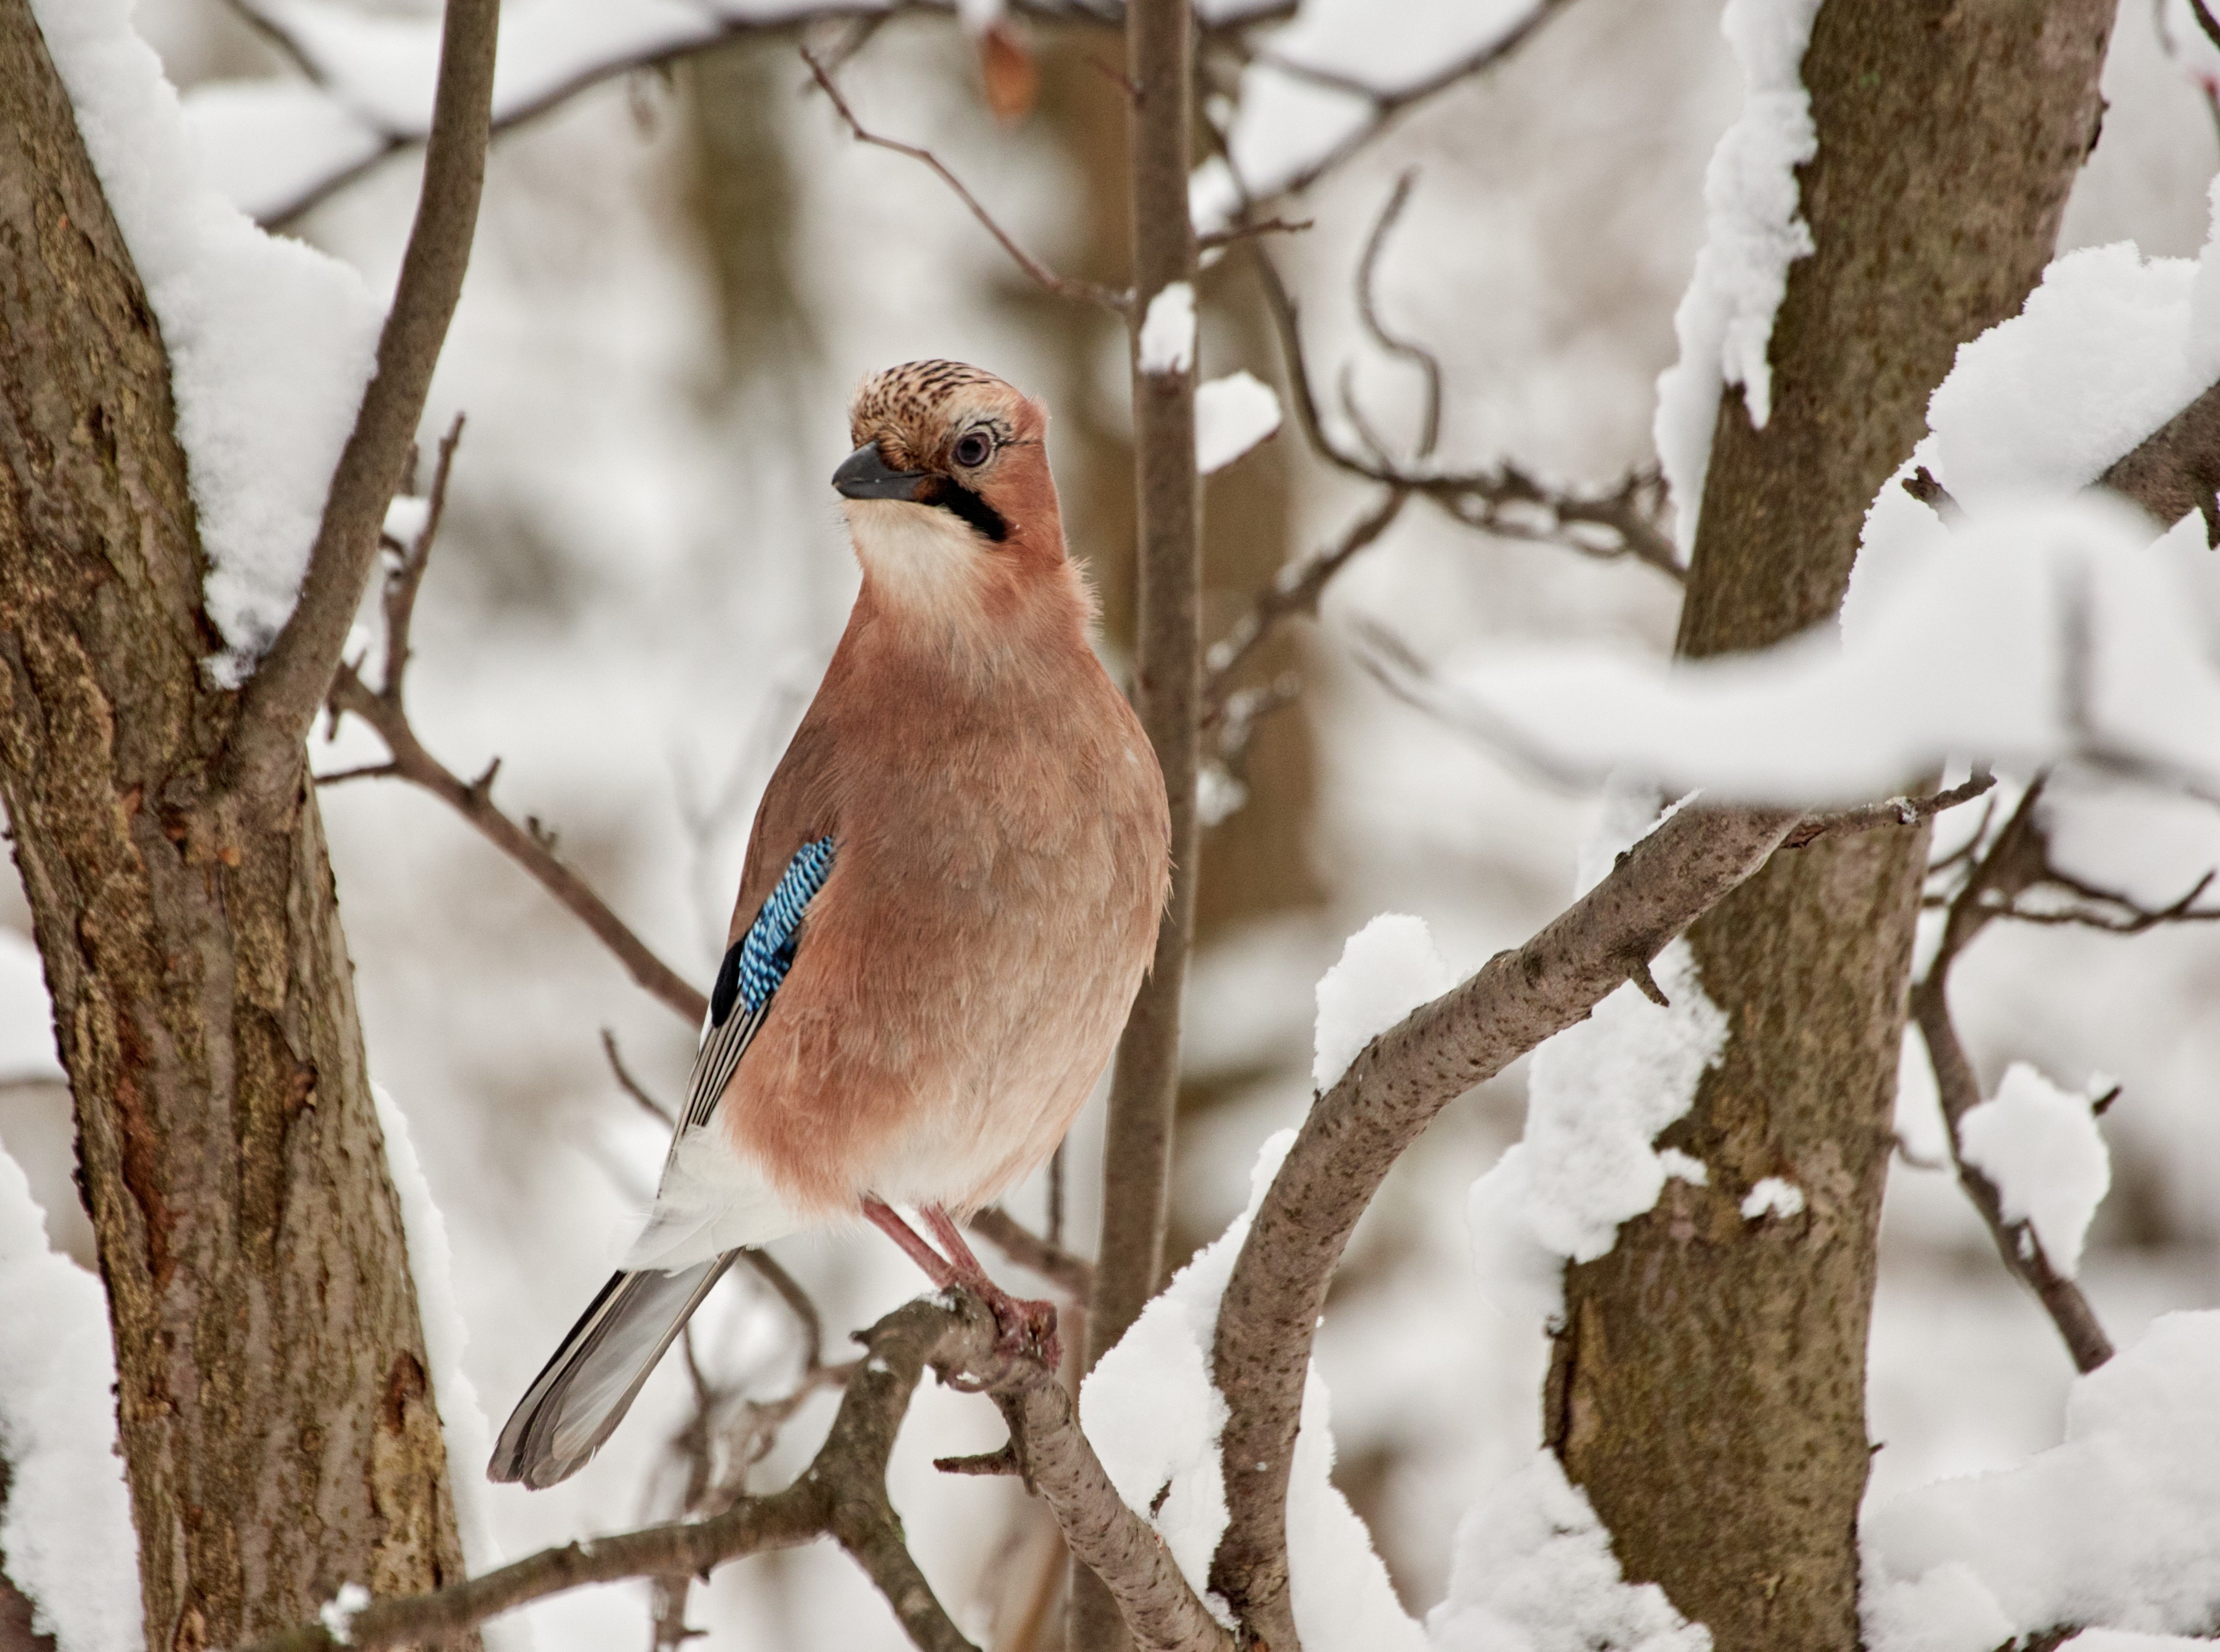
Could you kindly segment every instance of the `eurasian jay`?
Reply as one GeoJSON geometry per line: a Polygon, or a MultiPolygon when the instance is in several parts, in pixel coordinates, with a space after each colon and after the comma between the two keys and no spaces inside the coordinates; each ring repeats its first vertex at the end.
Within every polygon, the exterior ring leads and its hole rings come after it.
{"type": "Polygon", "coordinates": [[[1053,1343],[1053,1309],[1012,1299],[986,1276],[957,1225],[1048,1158],[1103,1069],[1150,960],[1169,884],[1169,820],[1162,774],[1138,721],[1091,651],[1091,593],[1064,545],[1040,405],[992,375],[961,364],[925,360],[868,377],[850,408],[851,452],[832,475],[863,573],[860,590],[820,687],[763,795],[681,1119],[644,1233],[516,1407],[496,1446],[490,1477],[543,1488],[573,1474],[607,1439],[680,1329],[742,1248],[859,1214],[889,1233],[938,1285],[962,1284],[987,1299],[1006,1337],[1053,1343]],[[914,1206],[943,1250],[916,1233],[893,1206],[914,1206]]]}

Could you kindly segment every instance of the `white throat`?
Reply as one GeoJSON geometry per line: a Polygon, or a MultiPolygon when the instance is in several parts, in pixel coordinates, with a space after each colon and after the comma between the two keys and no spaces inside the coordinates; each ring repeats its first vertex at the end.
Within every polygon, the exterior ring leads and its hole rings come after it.
{"type": "Polygon", "coordinates": [[[973,529],[950,510],[903,501],[848,499],[842,503],[860,563],[885,601],[911,613],[961,630],[980,616],[979,594],[988,552],[973,529]]]}

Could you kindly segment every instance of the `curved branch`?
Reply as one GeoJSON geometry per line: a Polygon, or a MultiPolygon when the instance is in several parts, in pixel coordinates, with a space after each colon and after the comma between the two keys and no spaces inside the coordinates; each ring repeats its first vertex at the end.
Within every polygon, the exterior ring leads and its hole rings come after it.
{"type": "Polygon", "coordinates": [[[1263,1202],[1233,1269],[1217,1324],[1213,1375],[1231,1411],[1222,1441],[1230,1518],[1210,1574],[1212,1587],[1232,1603],[1250,1636],[1289,1652],[1297,1645],[1288,1595],[1285,1510],[1293,1449],[1313,1339],[1331,1279],[1354,1225],[1393,1165],[1446,1104],[1591,1011],[1705,911],[1758,870],[1801,817],[1796,811],[1688,807],[1674,814],[1624,854],[1607,877],[1518,950],[1497,955],[1475,976],[1372,1041],[1335,1085],[1316,1100],[1263,1202]]]}
{"type": "Polygon", "coordinates": [[[391,309],[381,333],[376,367],[334,473],[305,578],[292,615],[246,688],[220,770],[227,791],[271,810],[285,807],[306,765],[302,741],[330,688],[377,551],[383,519],[400,479],[467,266],[483,187],[499,16],[499,0],[446,0],[437,93],[421,196],[391,309]]]}
{"type": "Polygon", "coordinates": [[[831,1537],[870,1575],[915,1644],[931,1652],[977,1652],[946,1614],[910,1554],[885,1485],[890,1453],[917,1383],[929,1364],[946,1383],[990,1393],[1011,1426],[1014,1455],[1051,1509],[1074,1555],[1104,1578],[1143,1652],[1233,1652],[1232,1638],[1211,1618],[1153,1530],[1120,1499],[1077,1424],[1057,1373],[1033,1358],[1005,1351],[992,1313],[977,1298],[962,1293],[912,1300],[859,1336],[870,1356],[845,1371],[845,1389],[829,1434],[808,1468],[782,1491],[740,1499],[717,1515],[551,1549],[488,1574],[427,1594],[371,1602],[351,1612],[334,1604],[323,1624],[297,1626],[254,1643],[242,1652],[367,1652],[451,1636],[527,1603],[593,1583],[702,1574],[731,1559],[831,1537]]]}

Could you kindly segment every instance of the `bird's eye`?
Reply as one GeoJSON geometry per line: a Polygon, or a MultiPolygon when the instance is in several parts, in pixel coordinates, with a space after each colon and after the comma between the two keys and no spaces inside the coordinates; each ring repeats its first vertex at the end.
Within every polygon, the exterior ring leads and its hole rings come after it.
{"type": "Polygon", "coordinates": [[[954,446],[952,456],[957,464],[966,468],[976,467],[986,461],[993,451],[993,441],[985,432],[972,431],[961,437],[954,446]]]}

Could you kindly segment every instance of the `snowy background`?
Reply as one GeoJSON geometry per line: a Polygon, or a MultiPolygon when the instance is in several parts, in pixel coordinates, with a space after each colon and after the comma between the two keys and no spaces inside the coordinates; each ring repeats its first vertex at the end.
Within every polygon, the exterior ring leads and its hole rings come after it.
{"type": "MultiPolygon", "coordinates": [[[[560,830],[564,851],[669,961],[708,980],[755,799],[836,638],[856,581],[825,479],[844,452],[846,391],[868,370],[931,354],[975,359],[1048,398],[1068,523],[1102,587],[1113,661],[1131,618],[1123,334],[1026,285],[957,203],[911,163],[850,142],[786,43],[770,40],[602,86],[496,140],[474,263],[426,416],[427,439],[468,412],[446,530],[419,610],[410,695],[419,732],[460,773],[502,757],[497,799],[560,830]]],[[[1323,621],[1267,660],[1304,670],[1305,698],[1259,735],[1247,806],[1216,828],[1206,854],[1174,1221],[1178,1257],[1213,1239],[1245,1205],[1259,1144],[1299,1119],[1313,1084],[1314,988],[1351,935],[1384,911],[1422,917],[1445,968],[1461,977],[1563,905],[1606,800],[1553,787],[1384,693],[1354,664],[1350,617],[1381,620],[1429,659],[1488,662],[1512,649],[1600,643],[1663,658],[1678,593],[1653,570],[1472,535],[1415,508],[1331,589],[1323,621]]],[[[1361,340],[1349,280],[1372,215],[1406,167],[1419,181],[1380,270],[1382,309],[1447,366],[1444,455],[1601,483],[1651,457],[1657,376],[1680,355],[1674,318],[1706,232],[1705,168],[1744,100],[1715,6],[1693,0],[1579,0],[1497,72],[1435,97],[1305,198],[1317,228],[1276,248],[1301,296],[1313,362],[1354,382],[1394,433],[1415,426],[1414,376],[1361,340]]],[[[434,801],[387,782],[324,796],[374,1073],[402,1115],[446,1227],[468,1380],[496,1423],[607,1273],[651,1187],[664,1138],[609,1075],[602,1027],[652,1088],[677,1088],[692,1041],[567,915],[434,801]]],[[[1537,1508],[1580,1521],[1534,1461],[1543,1347],[1536,1306],[1475,1266],[1467,1195],[1522,1130],[1528,1063],[1446,1113],[1358,1230],[1318,1346],[1338,1445],[1334,1472],[1414,1616],[1533,1546],[1537,1508]]],[[[1999,926],[1954,976],[1959,1020],[1991,1094],[2016,1060],[2045,1076],[2006,1085],[1997,1105],[2050,1109],[2120,1081],[2101,1127],[2111,1165],[2080,1276],[2123,1349],[2165,1310],[2220,1304],[2220,932],[2184,929],[2136,939],[1999,926]]],[[[1947,1174],[1896,1164],[1871,1366],[1875,1506],[1944,1476],[2017,1465],[2064,1437],[2070,1363],[1947,1174]]],[[[867,123],[937,149],[1028,245],[1067,270],[1112,280],[1122,272],[1115,91],[1084,59],[1112,37],[1044,42],[1042,109],[1010,131],[986,113],[962,38],[943,22],[890,24],[842,76],[867,123]]],[[[2067,247],[2132,240],[2145,256],[2194,257],[2205,241],[2213,122],[2147,0],[2126,0],[2106,75],[2105,134],[2067,211],[2067,247]]],[[[936,1475],[930,1457],[999,1443],[991,1407],[927,1387],[905,1430],[892,1481],[914,1549],[957,1620],[984,1644],[1010,1635],[1045,1553],[1043,1517],[1003,1481],[936,1475]]],[[[27,915],[12,882],[0,896],[0,1137],[68,1255],[91,1262],[27,915]]],[[[1327,537],[1364,504],[1281,434],[1210,483],[1208,627],[1218,633],[1279,564],[1327,537]]],[[[669,1514],[683,1478],[667,1444],[691,1406],[673,1361],[596,1463],[553,1492],[480,1487],[493,1542],[507,1555],[669,1514]]],[[[860,1572],[825,1547],[732,1565],[695,1597],[708,1647],[897,1647],[901,1631],[860,1572]]],[[[2164,900],[2220,859],[2220,814],[2069,804],[2061,847],[2164,900]]],[[[181,89],[295,74],[219,0],[140,0],[136,21],[181,89]]],[[[294,227],[387,293],[414,203],[415,158],[382,163],[294,227]]],[[[918,1289],[909,1265],[875,1235],[782,1245],[838,1337],[918,1289]]],[[[1888,1568],[1970,1637],[1992,1628],[1952,1585],[1952,1523],[1984,1518],[1931,1496],[1902,1502],[1874,1530],[1888,1568]]],[[[795,1358],[778,1305],[738,1272],[701,1319],[705,1363],[777,1393],[795,1358]]],[[[1280,379],[1252,286],[1230,259],[1198,291],[1200,371],[1280,379]]],[[[575,1594],[525,1614],[541,1651],[645,1643],[645,1587],[575,1594]]],[[[1253,93],[1252,169],[1336,129],[1282,78],[1253,93]]],[[[2077,1439],[2135,1419],[2136,1371],[2075,1400],[2077,1439]]],[[[1908,1060],[1900,1128],[1922,1158],[1941,1144],[1930,1083],[1908,1060]]],[[[1285,50],[1344,62],[1347,19],[1313,3],[1285,50]]],[[[1075,1135],[1069,1231],[1090,1236],[1097,1113],[1075,1135]]],[[[829,1410],[805,1410],[759,1474],[769,1485],[808,1456],[829,1410]]],[[[31,1248],[12,1183],[0,1187],[0,1263],[31,1248]]],[[[17,1279],[41,1303],[82,1295],[81,1279],[47,1269],[17,1279]]],[[[1671,1614],[1622,1603],[1624,1629],[1677,1647],[1671,1614]]],[[[2176,1371],[2213,1362],[2211,1332],[2175,1326],[2176,1371]]],[[[380,755],[358,730],[316,758],[331,770],[380,755]]],[[[1459,1607],[1474,1624],[1518,1614],[1468,1585],[1459,1607]]],[[[2184,562],[2195,599],[2220,612],[2220,579],[2184,562]]],[[[92,1612],[78,1645],[122,1644],[92,1612]]],[[[2089,1501],[2065,1465],[2047,1494],[2089,1501]]],[[[1038,1182],[1010,1202],[1039,1222],[1038,1182]]]]}

